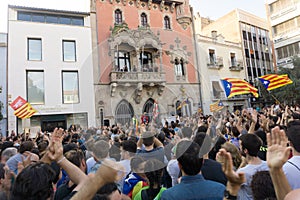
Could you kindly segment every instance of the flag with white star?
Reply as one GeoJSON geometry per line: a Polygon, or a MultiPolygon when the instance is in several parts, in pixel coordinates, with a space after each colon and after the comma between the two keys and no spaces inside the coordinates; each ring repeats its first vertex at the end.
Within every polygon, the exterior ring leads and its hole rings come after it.
{"type": "Polygon", "coordinates": [[[291,79],[289,79],[287,74],[282,75],[274,74],[267,74],[269,75],[265,75],[258,78],[260,81],[268,91],[284,86],[290,84],[294,83],[293,82],[291,79]]]}
{"type": "Polygon", "coordinates": [[[223,78],[225,79],[221,79],[221,81],[224,87],[225,93],[227,97],[227,98],[231,98],[231,97],[236,95],[247,94],[251,93],[252,94],[257,98],[258,96],[258,89],[256,88],[246,81],[241,79],[233,78],[223,78]]]}

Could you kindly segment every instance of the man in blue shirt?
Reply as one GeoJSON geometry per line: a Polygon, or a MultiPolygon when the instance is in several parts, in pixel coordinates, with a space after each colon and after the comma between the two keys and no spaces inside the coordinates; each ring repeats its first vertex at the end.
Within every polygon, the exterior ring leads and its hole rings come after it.
{"type": "Polygon", "coordinates": [[[205,180],[200,173],[201,167],[204,159],[199,157],[200,148],[199,145],[191,141],[185,140],[179,142],[176,149],[176,156],[180,170],[182,174],[181,182],[173,187],[168,189],[162,193],[161,200],[179,200],[183,199],[188,200],[222,200],[223,198],[225,187],[224,185],[213,181],[205,180]]]}

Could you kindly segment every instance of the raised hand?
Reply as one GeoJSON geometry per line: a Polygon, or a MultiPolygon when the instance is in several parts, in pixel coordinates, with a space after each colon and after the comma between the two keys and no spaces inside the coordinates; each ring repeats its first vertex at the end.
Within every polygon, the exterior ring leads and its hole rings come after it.
{"type": "Polygon", "coordinates": [[[224,149],[220,149],[218,153],[217,152],[217,156],[221,161],[222,159],[222,167],[223,171],[226,176],[228,180],[228,186],[232,189],[239,189],[241,184],[245,182],[246,181],[245,174],[243,173],[238,173],[233,170],[233,165],[232,158],[231,154],[224,149]]]}
{"type": "Polygon", "coordinates": [[[270,169],[272,168],[275,169],[281,169],[282,167],[288,159],[290,154],[291,147],[287,147],[287,144],[288,140],[286,136],[284,131],[279,129],[279,127],[276,127],[272,129],[271,133],[267,133],[267,142],[268,146],[267,155],[267,163],[270,169]]]}

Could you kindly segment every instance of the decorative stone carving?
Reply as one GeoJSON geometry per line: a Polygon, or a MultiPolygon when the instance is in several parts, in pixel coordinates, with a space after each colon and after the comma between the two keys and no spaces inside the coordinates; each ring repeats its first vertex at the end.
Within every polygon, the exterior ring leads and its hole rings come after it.
{"type": "Polygon", "coordinates": [[[164,4],[165,2],[166,1],[162,0],[160,4],[160,9],[163,13],[164,8],[164,4]]]}
{"type": "Polygon", "coordinates": [[[140,6],[140,0],[136,0],[136,7],[139,8],[140,6]]]}
{"type": "Polygon", "coordinates": [[[143,88],[143,84],[142,83],[138,83],[138,85],[135,91],[135,99],[134,99],[137,104],[139,104],[141,102],[142,96],[141,98],[143,88]]]}
{"type": "Polygon", "coordinates": [[[111,86],[111,96],[114,97],[115,95],[116,90],[117,86],[117,83],[112,83],[111,86]]]}
{"type": "Polygon", "coordinates": [[[164,83],[160,85],[159,84],[158,91],[158,95],[161,96],[164,91],[165,87],[165,83],[164,83]]]}
{"type": "Polygon", "coordinates": [[[152,0],[148,0],[148,9],[151,10],[152,6],[152,0]]]}
{"type": "Polygon", "coordinates": [[[171,13],[173,13],[175,9],[175,2],[173,2],[170,9],[171,13]]]}
{"type": "Polygon", "coordinates": [[[127,4],[127,0],[123,0],[123,5],[126,6],[127,4]]]}

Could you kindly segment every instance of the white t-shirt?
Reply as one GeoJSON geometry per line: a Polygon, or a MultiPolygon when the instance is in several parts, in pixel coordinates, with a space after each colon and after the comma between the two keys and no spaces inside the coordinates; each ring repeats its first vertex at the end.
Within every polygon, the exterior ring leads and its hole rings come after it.
{"type": "Polygon", "coordinates": [[[285,174],[290,185],[293,191],[294,190],[300,188],[300,156],[294,156],[288,160],[284,165],[283,168],[284,174],[285,174]]]}

